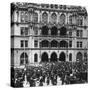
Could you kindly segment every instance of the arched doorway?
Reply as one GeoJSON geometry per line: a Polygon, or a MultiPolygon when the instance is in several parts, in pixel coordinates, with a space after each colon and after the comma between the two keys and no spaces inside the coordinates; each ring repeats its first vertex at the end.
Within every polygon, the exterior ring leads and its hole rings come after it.
{"type": "Polygon", "coordinates": [[[57,61],[57,55],[54,51],[51,55],[50,62],[54,62],[57,61]]]}
{"type": "Polygon", "coordinates": [[[27,53],[25,53],[23,52],[20,56],[20,65],[24,65],[28,64],[28,57],[27,53]]]}
{"type": "Polygon", "coordinates": [[[48,62],[48,55],[45,51],[42,55],[41,60],[41,62],[48,62]]]}
{"type": "Polygon", "coordinates": [[[66,57],[65,58],[65,53],[63,52],[62,51],[59,57],[59,61],[65,61],[66,57]]]}
{"type": "Polygon", "coordinates": [[[51,35],[57,35],[58,32],[57,27],[55,27],[55,26],[51,28],[51,35]]]}
{"type": "Polygon", "coordinates": [[[46,26],[43,26],[42,29],[42,35],[48,35],[48,30],[50,29],[46,26]]]}
{"type": "Polygon", "coordinates": [[[82,61],[82,53],[80,52],[78,52],[76,57],[76,61],[82,61]]]}
{"type": "Polygon", "coordinates": [[[67,33],[67,31],[65,27],[61,27],[60,30],[60,34],[61,36],[65,36],[67,33]]]}

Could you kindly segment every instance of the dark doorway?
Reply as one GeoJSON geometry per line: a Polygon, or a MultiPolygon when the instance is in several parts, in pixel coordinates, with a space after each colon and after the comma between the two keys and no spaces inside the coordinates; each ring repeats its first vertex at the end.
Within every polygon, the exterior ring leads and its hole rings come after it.
{"type": "Polygon", "coordinates": [[[64,27],[60,28],[60,34],[61,36],[65,36],[67,33],[66,29],[67,28],[64,27]]]}
{"type": "Polygon", "coordinates": [[[62,52],[59,57],[59,61],[65,61],[65,54],[66,53],[62,52]]]}
{"type": "Polygon", "coordinates": [[[42,55],[41,60],[43,62],[48,62],[48,55],[45,51],[42,55]]]}
{"type": "Polygon", "coordinates": [[[51,57],[50,61],[53,62],[57,61],[57,55],[54,51],[51,55],[51,57]]]}

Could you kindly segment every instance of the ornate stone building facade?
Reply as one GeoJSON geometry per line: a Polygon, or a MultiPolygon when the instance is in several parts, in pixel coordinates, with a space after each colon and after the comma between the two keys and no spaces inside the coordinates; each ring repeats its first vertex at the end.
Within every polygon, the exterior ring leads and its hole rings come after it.
{"type": "Polygon", "coordinates": [[[74,6],[59,5],[47,4],[42,4],[24,3],[12,3],[11,6],[11,63],[13,67],[13,65],[16,67],[25,65],[36,64],[42,62],[60,62],[64,61],[73,62],[83,60],[87,60],[88,41],[88,27],[87,29],[88,21],[87,12],[85,8],[86,7],[74,6]]]}

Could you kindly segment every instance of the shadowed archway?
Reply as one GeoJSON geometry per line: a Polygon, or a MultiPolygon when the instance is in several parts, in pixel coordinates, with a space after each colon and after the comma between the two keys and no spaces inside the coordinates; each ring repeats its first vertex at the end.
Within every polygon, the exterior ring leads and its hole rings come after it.
{"type": "Polygon", "coordinates": [[[76,57],[76,61],[82,61],[82,57],[83,57],[81,52],[78,52],[76,57]]]}
{"type": "Polygon", "coordinates": [[[57,61],[57,55],[54,51],[51,55],[50,62],[54,62],[57,61]]]}
{"type": "Polygon", "coordinates": [[[66,61],[66,57],[64,52],[61,52],[60,56],[59,57],[59,61],[66,61]]]}
{"type": "Polygon", "coordinates": [[[41,62],[48,62],[48,54],[45,52],[44,52],[41,57],[41,62]]]}

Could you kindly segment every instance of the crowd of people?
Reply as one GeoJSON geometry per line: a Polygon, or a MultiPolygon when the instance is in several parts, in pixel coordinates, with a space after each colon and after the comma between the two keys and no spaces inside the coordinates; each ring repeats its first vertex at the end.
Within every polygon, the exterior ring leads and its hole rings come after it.
{"type": "Polygon", "coordinates": [[[43,86],[61,85],[68,84],[74,84],[87,83],[88,81],[88,67],[87,62],[59,62],[45,63],[45,62],[40,65],[42,66],[26,66],[25,69],[15,68],[11,68],[11,85],[14,87],[23,87],[27,86],[28,87],[43,86]]]}

